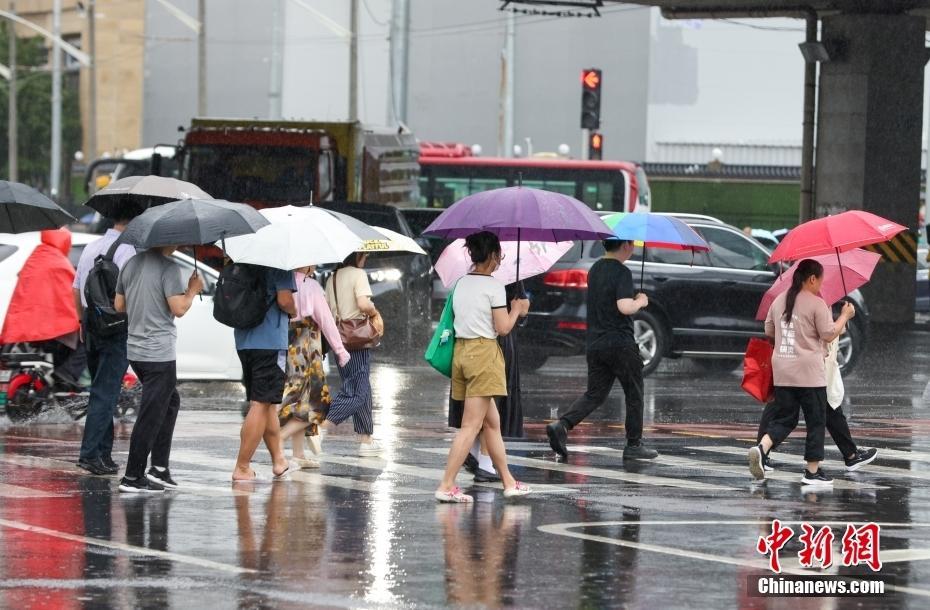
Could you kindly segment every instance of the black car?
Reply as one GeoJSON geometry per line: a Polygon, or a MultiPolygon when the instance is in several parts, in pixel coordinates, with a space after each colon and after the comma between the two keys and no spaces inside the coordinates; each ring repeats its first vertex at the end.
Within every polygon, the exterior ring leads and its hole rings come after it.
{"type": "MultiPolygon", "coordinates": [[[[374,301],[385,321],[385,334],[381,349],[392,354],[403,355],[422,350],[428,341],[432,330],[430,304],[432,267],[428,257],[416,254],[387,252],[370,254],[366,267],[374,301]]],[[[319,207],[347,214],[370,225],[389,229],[415,239],[422,244],[417,233],[412,230],[398,208],[386,205],[354,202],[323,202],[319,207]]],[[[322,282],[326,281],[334,266],[320,266],[319,271],[322,282]]]]}
{"type": "MultiPolygon", "coordinates": [[[[762,297],[775,280],[779,267],[768,263],[769,251],[736,228],[713,219],[682,217],[712,246],[708,253],[647,248],[642,286],[650,301],[649,307],[634,316],[635,336],[644,360],[646,375],[655,370],[663,358],[689,357],[710,370],[731,370],[739,365],[749,338],[763,336],[763,324],[754,318],[762,297]]],[[[526,327],[520,330],[521,363],[529,369],[541,367],[551,355],[571,356],[583,354],[586,329],[586,292],[588,270],[605,251],[599,241],[578,242],[548,273],[525,281],[531,300],[531,310],[526,327]]],[[[840,340],[839,361],[844,373],[851,370],[865,345],[869,315],[861,294],[856,290],[848,296],[856,308],[857,314],[840,340]]],[[[634,259],[628,261],[638,290],[641,272],[642,255],[638,248],[634,259]]]]}

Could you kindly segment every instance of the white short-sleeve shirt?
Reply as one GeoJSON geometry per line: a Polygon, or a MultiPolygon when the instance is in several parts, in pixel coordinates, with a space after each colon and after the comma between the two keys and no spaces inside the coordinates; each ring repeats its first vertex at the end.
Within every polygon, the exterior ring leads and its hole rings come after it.
{"type": "Polygon", "coordinates": [[[499,281],[491,276],[476,274],[468,274],[459,280],[454,290],[453,300],[454,326],[456,338],[470,339],[479,338],[495,339],[497,335],[493,322],[492,309],[507,308],[505,286],[499,281]]]}

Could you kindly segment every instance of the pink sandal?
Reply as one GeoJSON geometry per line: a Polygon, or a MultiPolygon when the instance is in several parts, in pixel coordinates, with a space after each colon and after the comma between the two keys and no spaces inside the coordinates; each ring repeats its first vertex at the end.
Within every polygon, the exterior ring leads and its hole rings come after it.
{"type": "Polygon", "coordinates": [[[517,481],[514,487],[504,490],[504,498],[511,498],[523,496],[528,494],[532,491],[530,487],[524,483],[517,481]]]}
{"type": "Polygon", "coordinates": [[[455,486],[448,491],[437,490],[433,496],[441,503],[471,503],[475,501],[471,496],[464,494],[459,487],[455,486]]]}

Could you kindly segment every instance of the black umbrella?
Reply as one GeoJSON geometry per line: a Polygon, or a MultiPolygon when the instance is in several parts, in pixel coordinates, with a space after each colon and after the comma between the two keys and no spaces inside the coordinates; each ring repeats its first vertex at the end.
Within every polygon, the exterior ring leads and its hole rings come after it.
{"type": "Polygon", "coordinates": [[[252,233],[269,224],[268,220],[253,208],[245,204],[216,200],[185,199],[150,208],[130,222],[120,238],[121,242],[144,248],[151,248],[163,246],[198,245],[208,244],[230,237],[252,233]]]}
{"type": "Polygon", "coordinates": [[[58,228],[66,224],[77,221],[71,215],[44,195],[33,188],[21,183],[0,180],[0,232],[19,233],[58,228]]]}
{"type": "Polygon", "coordinates": [[[168,177],[149,175],[151,176],[132,176],[115,181],[92,196],[85,204],[105,217],[114,218],[119,216],[133,218],[150,207],[178,200],[191,199],[209,200],[213,198],[194,184],[168,177]]]}

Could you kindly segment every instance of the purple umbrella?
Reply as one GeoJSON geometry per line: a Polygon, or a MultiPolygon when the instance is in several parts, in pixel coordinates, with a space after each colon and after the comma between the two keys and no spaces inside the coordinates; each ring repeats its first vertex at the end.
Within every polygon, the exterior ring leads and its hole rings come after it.
{"type": "MultiPolygon", "coordinates": [[[[463,238],[480,231],[488,231],[496,234],[501,241],[517,241],[556,242],[586,239],[602,239],[614,237],[613,233],[595,213],[583,203],[570,196],[555,192],[517,186],[481,192],[463,198],[445,211],[424,231],[424,235],[432,235],[448,239],[463,238]]],[[[519,280],[519,259],[517,265],[517,280],[519,280]]]]}

